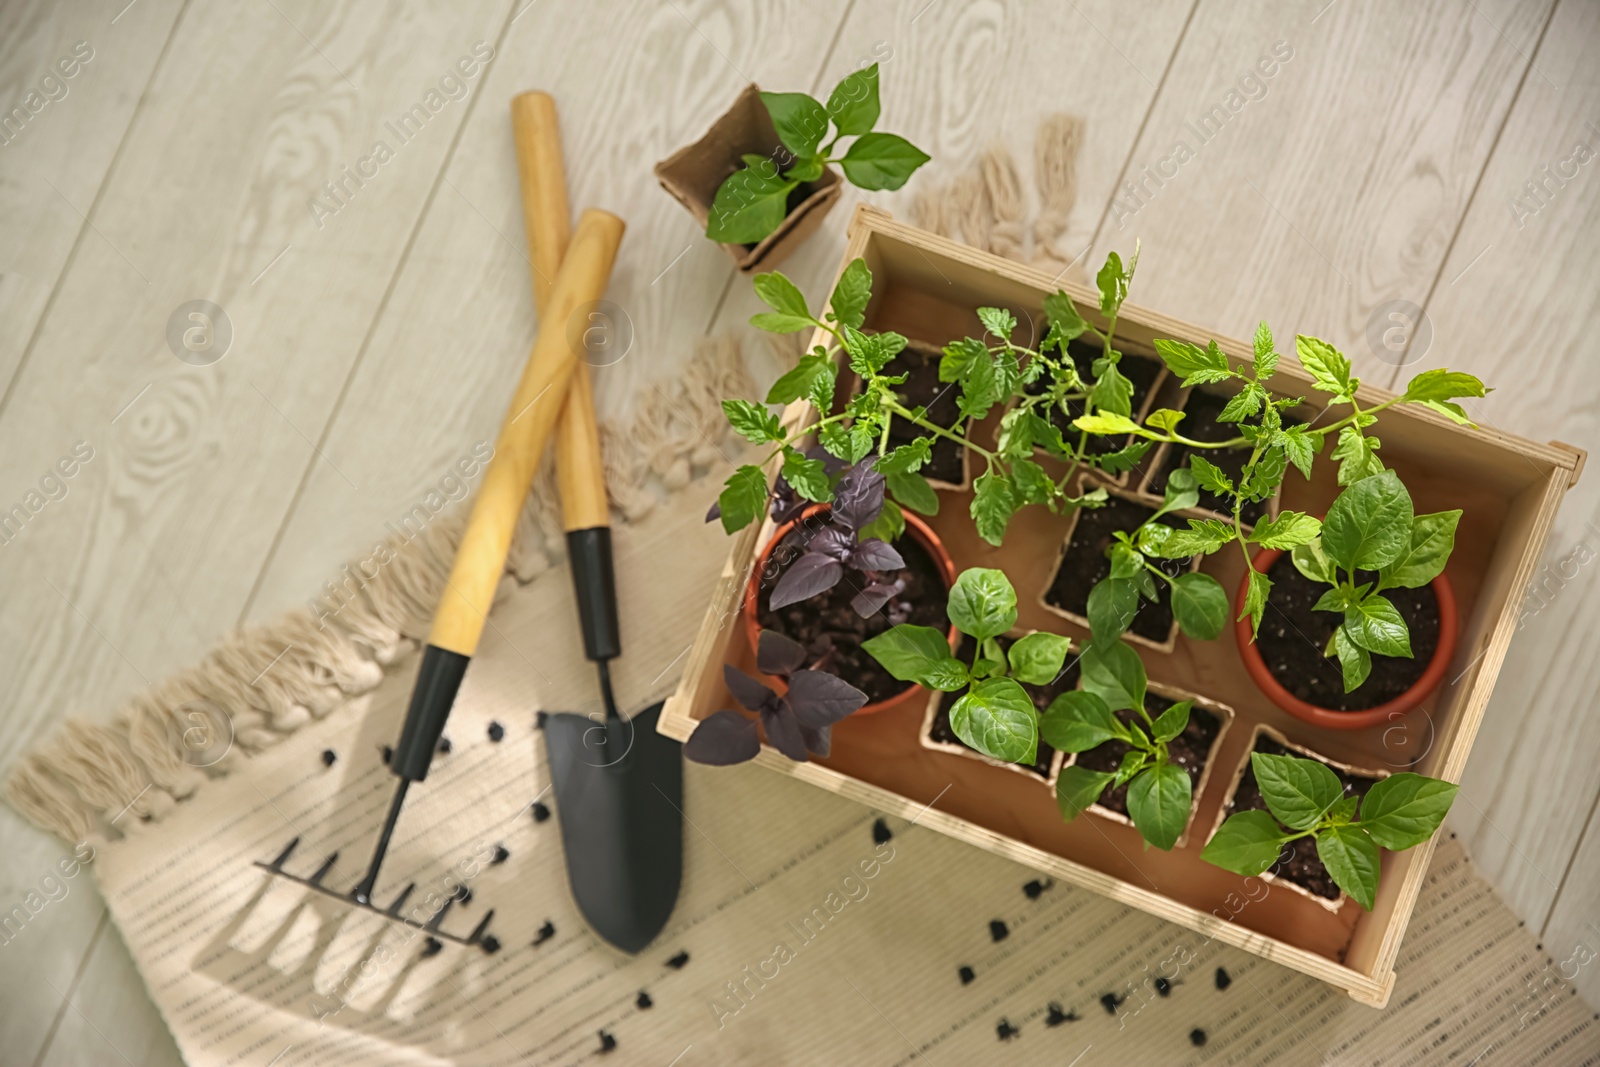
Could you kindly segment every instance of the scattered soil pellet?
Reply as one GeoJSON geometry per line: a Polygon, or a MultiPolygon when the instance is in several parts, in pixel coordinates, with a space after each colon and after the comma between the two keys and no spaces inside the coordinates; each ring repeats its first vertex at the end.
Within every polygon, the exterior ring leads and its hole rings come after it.
{"type": "Polygon", "coordinates": [[[1023,891],[1030,900],[1036,900],[1049,888],[1053,885],[1053,880],[1049,880],[1043,881],[1035,879],[1030,881],[1024,885],[1023,891]]]}
{"type": "Polygon", "coordinates": [[[1159,996],[1165,997],[1170,995],[1172,987],[1170,980],[1164,977],[1157,977],[1154,982],[1154,987],[1159,996]]]}
{"type": "Polygon", "coordinates": [[[549,819],[551,814],[549,807],[540,801],[534,801],[531,807],[532,815],[535,821],[541,823],[549,819]]]}
{"type": "Polygon", "coordinates": [[[1194,1028],[1189,1034],[1189,1039],[1194,1047],[1202,1047],[1208,1042],[1208,1036],[1205,1030],[1200,1028],[1194,1028]]]}
{"type": "Polygon", "coordinates": [[[325,767],[329,767],[333,766],[337,759],[337,755],[333,749],[325,749],[321,754],[321,760],[325,767]]]}
{"type": "Polygon", "coordinates": [[[386,766],[392,763],[393,756],[393,747],[385,744],[381,749],[382,761],[386,766]]]}
{"type": "Polygon", "coordinates": [[[1119,1006],[1124,1002],[1126,998],[1120,998],[1113,992],[1109,992],[1100,996],[1099,1000],[1102,1006],[1108,1014],[1115,1015],[1119,1006]]]}
{"type": "Polygon", "coordinates": [[[617,1046],[617,1042],[614,1036],[601,1029],[598,1034],[600,1041],[599,1053],[608,1053],[614,1050],[617,1046]]]}
{"type": "Polygon", "coordinates": [[[1224,968],[1220,966],[1216,968],[1215,977],[1215,985],[1218,990],[1224,990],[1228,988],[1232,980],[1230,975],[1224,968]]]}
{"type": "Polygon", "coordinates": [[[548,713],[544,711],[540,711],[536,713],[535,725],[537,729],[543,730],[546,724],[548,713]]]}
{"type": "Polygon", "coordinates": [[[1063,1011],[1058,1002],[1050,1002],[1048,1006],[1048,1014],[1045,1021],[1047,1026],[1054,1027],[1064,1022],[1070,1022],[1077,1021],[1079,1017],[1073,1012],[1063,1011]]]}
{"type": "Polygon", "coordinates": [[[1020,1035],[1020,1029],[1016,1028],[1005,1019],[1002,1019],[997,1026],[996,1030],[999,1040],[1006,1041],[1014,1038],[1020,1035]]]}
{"type": "Polygon", "coordinates": [[[1005,939],[1009,936],[1009,929],[1006,923],[1002,920],[995,919],[990,921],[989,926],[989,933],[993,942],[999,942],[1005,939]]]}
{"type": "Polygon", "coordinates": [[[494,847],[493,855],[491,861],[491,865],[496,865],[503,864],[510,856],[510,852],[501,844],[497,843],[494,847]]]}
{"type": "Polygon", "coordinates": [[[441,737],[437,747],[438,754],[449,754],[452,750],[452,743],[448,737],[441,737]]]}
{"type": "Polygon", "coordinates": [[[464,884],[458,886],[453,895],[454,899],[459,903],[463,905],[467,905],[471,903],[473,896],[471,889],[464,884]]]}
{"type": "Polygon", "coordinates": [[[487,730],[487,734],[490,740],[497,743],[503,739],[505,733],[504,728],[501,724],[496,721],[491,721],[488,726],[487,730]]]}
{"type": "Polygon", "coordinates": [[[430,936],[426,939],[423,947],[421,953],[422,958],[429,958],[437,954],[443,949],[443,943],[436,938],[430,936]]]}
{"type": "Polygon", "coordinates": [[[480,942],[480,946],[486,954],[493,954],[498,952],[502,946],[498,938],[493,935],[485,935],[480,942]]]}
{"type": "Polygon", "coordinates": [[[636,1002],[636,1008],[640,1010],[647,1010],[653,1007],[653,1001],[647,991],[640,990],[636,1002]]]}
{"type": "Polygon", "coordinates": [[[893,834],[886,822],[886,820],[880,817],[874,821],[872,830],[874,843],[880,845],[888,842],[893,838],[893,834]]]}
{"type": "Polygon", "coordinates": [[[963,986],[968,984],[975,980],[975,973],[970,966],[961,966],[958,971],[958,975],[963,986]]]}
{"type": "Polygon", "coordinates": [[[686,965],[690,958],[687,951],[681,951],[667,960],[667,966],[675,970],[680,970],[686,965]]]}
{"type": "Polygon", "coordinates": [[[536,938],[532,943],[535,947],[554,937],[556,931],[553,922],[546,920],[541,927],[537,934],[536,938]]]}

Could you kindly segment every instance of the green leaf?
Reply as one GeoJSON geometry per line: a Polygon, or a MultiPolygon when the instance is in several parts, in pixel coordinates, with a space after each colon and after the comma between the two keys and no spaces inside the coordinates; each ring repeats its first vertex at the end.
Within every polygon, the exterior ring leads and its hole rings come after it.
{"type": "Polygon", "coordinates": [[[1237,423],[1258,413],[1267,399],[1267,393],[1258,386],[1247,382],[1240,392],[1231,397],[1217,418],[1220,423],[1237,423]]]}
{"type": "Polygon", "coordinates": [[[807,397],[820,414],[828,414],[832,409],[836,377],[838,372],[838,366],[818,347],[818,352],[823,358],[823,369],[811,379],[807,397]]]}
{"type": "Polygon", "coordinates": [[[1260,501],[1268,498],[1282,481],[1287,468],[1286,451],[1280,446],[1269,446],[1246,470],[1239,489],[1240,494],[1246,501],[1260,501]]]}
{"type": "Polygon", "coordinates": [[[1160,849],[1170,850],[1181,835],[1189,819],[1192,796],[1190,776],[1181,768],[1171,763],[1159,763],[1154,767],[1135,776],[1129,784],[1127,795],[1128,812],[1135,826],[1148,843],[1160,849]]]}
{"type": "Polygon", "coordinates": [[[1442,572],[1452,552],[1461,510],[1456,510],[1414,516],[1408,545],[1397,558],[1382,571],[1382,587],[1416,588],[1430,583],[1442,572]]]}
{"type": "Polygon", "coordinates": [[[1156,443],[1149,440],[1136,440],[1122,449],[1092,457],[1084,457],[1100,469],[1113,474],[1120,473],[1130,470],[1138,464],[1156,443]]]}
{"type": "Polygon", "coordinates": [[[943,348],[939,371],[940,382],[957,382],[967,377],[976,363],[980,361],[987,363],[989,358],[988,348],[980,341],[969,336],[949,343],[943,348]]]}
{"type": "Polygon", "coordinates": [[[1408,658],[1412,655],[1406,623],[1393,603],[1381,595],[1369,595],[1353,607],[1346,608],[1342,629],[1355,644],[1371,652],[1387,656],[1408,658]]]}
{"type": "Polygon", "coordinates": [[[1025,635],[1011,646],[1008,656],[1012,676],[1025,684],[1046,685],[1052,683],[1061,672],[1070,644],[1067,638],[1059,635],[1041,632],[1025,635]]]}
{"type": "Polygon", "coordinates": [[[1380,570],[1400,557],[1409,544],[1414,515],[1410,495],[1394,471],[1385,471],[1348,486],[1332,503],[1323,522],[1321,540],[1323,550],[1331,560],[1346,570],[1380,570]]]}
{"type": "Polygon", "coordinates": [[[726,532],[730,534],[746,526],[764,510],[767,502],[767,480],[761,469],[754,465],[745,464],[739,467],[725,482],[725,487],[718,499],[721,522],[726,532]]]}
{"type": "Polygon", "coordinates": [[[798,162],[787,170],[785,176],[790,179],[802,183],[812,181],[820,178],[825,168],[825,164],[821,158],[815,156],[798,162]]]}
{"type": "Polygon", "coordinates": [[[829,124],[829,111],[819,102],[805,93],[775,93],[761,92],[761,99],[772,119],[780,139],[789,150],[802,159],[814,156],[827,132],[829,124]]]}
{"type": "Polygon", "coordinates": [[[991,469],[973,481],[974,496],[970,506],[970,513],[980,537],[989,543],[997,546],[1001,544],[1011,516],[1019,506],[1013,486],[1010,480],[991,469]]]}
{"type": "Polygon", "coordinates": [[[788,334],[814,328],[815,324],[812,320],[775,312],[767,312],[754,315],[749,320],[752,325],[766,332],[778,334],[788,334]]]}
{"type": "Polygon", "coordinates": [[[1017,319],[1011,312],[1003,308],[985,307],[979,307],[976,313],[987,332],[994,335],[1002,340],[1008,340],[1015,329],[1017,324],[1017,319]]]}
{"type": "Polygon", "coordinates": [[[1378,881],[1380,862],[1378,847],[1359,825],[1331,826],[1316,835],[1316,848],[1318,856],[1337,885],[1364,909],[1370,911],[1374,904],[1378,881]]]}
{"type": "Polygon", "coordinates": [[[1097,274],[1096,280],[1100,295],[1100,309],[1103,314],[1110,316],[1115,315],[1126,297],[1132,273],[1131,269],[1125,272],[1120,255],[1113,250],[1108,255],[1104,264],[1097,274]]]}
{"type": "Polygon", "coordinates": [[[886,475],[895,474],[913,473],[921,469],[931,457],[932,437],[919,437],[897,447],[878,459],[874,465],[874,469],[886,475]]]}
{"type": "Polygon", "coordinates": [[[1453,402],[1433,400],[1423,400],[1421,404],[1444,415],[1456,424],[1475,427],[1476,424],[1472,422],[1463,407],[1453,402]]]}
{"type": "MultiPolygon", "coordinates": [[[[708,215],[706,235],[712,240],[732,244],[745,244],[759,242],[775,230],[787,214],[787,195],[799,182],[775,176],[764,176],[752,167],[733,172],[719,187],[708,215]]],[[[793,328],[770,332],[794,332],[793,328]]],[[[766,329],[770,327],[757,323],[759,328],[766,329]]]]}
{"type": "Polygon", "coordinates": [[[1338,580],[1335,566],[1322,549],[1320,538],[1295,547],[1291,553],[1291,560],[1296,569],[1304,576],[1316,583],[1334,585],[1338,580]]]}
{"type": "Polygon", "coordinates": [[[1185,635],[1198,640],[1213,640],[1220,634],[1229,618],[1229,598],[1220,583],[1210,575],[1189,571],[1172,580],[1171,595],[1171,607],[1179,627],[1185,635]]]}
{"type": "Polygon", "coordinates": [[[887,331],[869,335],[846,324],[842,329],[846,349],[849,354],[852,369],[864,377],[876,374],[907,346],[907,339],[897,332],[887,331]]]}
{"type": "Polygon", "coordinates": [[[1139,595],[1133,582],[1126,579],[1107,577],[1090,589],[1086,610],[1094,642],[1108,643],[1116,641],[1128,628],[1139,607],[1139,595]]]}
{"type": "Polygon", "coordinates": [[[954,660],[946,633],[930,627],[908,624],[900,624],[861,643],[862,647],[897,680],[922,684],[947,660],[954,660]]]}
{"type": "Polygon", "coordinates": [[[1269,548],[1292,549],[1308,544],[1317,539],[1321,530],[1321,522],[1313,516],[1294,511],[1283,511],[1276,517],[1259,523],[1255,526],[1248,540],[1269,548]]]}
{"type": "Polygon", "coordinates": [[[1132,412],[1131,402],[1133,391],[1133,383],[1112,364],[1107,366],[1098,378],[1090,393],[1089,401],[1098,413],[1130,417],[1132,412]]]}
{"type": "Polygon", "coordinates": [[[781,273],[775,271],[757,274],[752,281],[757,296],[772,309],[780,313],[812,321],[804,296],[795,284],[781,273]]]}
{"type": "Polygon", "coordinates": [[[1082,671],[1082,688],[1100,697],[1111,710],[1142,709],[1147,685],[1145,669],[1137,653],[1128,645],[1120,641],[1104,643],[1093,640],[1084,650],[1080,660],[1082,671]]]}
{"type": "Polygon", "coordinates": [[[1481,380],[1470,374],[1442,369],[1430,369],[1417,374],[1408,384],[1402,399],[1407,402],[1443,402],[1465,397],[1477,398],[1485,396],[1488,391],[1481,380]]]}
{"type": "Polygon", "coordinates": [[[1153,345],[1171,372],[1183,379],[1182,384],[1186,386],[1224,381],[1233,376],[1228,359],[1213,339],[1204,350],[1189,342],[1169,339],[1156,339],[1153,345]]]}
{"type": "Polygon", "coordinates": [[[1185,700],[1174,704],[1155,719],[1152,725],[1152,739],[1157,742],[1166,742],[1175,738],[1183,732],[1187,725],[1192,707],[1192,700],[1185,700]]]}
{"type": "Polygon", "coordinates": [[[1047,504],[1055,494],[1055,483],[1040,465],[1027,458],[1018,458],[1012,462],[1012,480],[1019,501],[1023,504],[1047,504]]]}
{"type": "Polygon", "coordinates": [[[1170,559],[1183,559],[1198,554],[1209,554],[1216,551],[1223,545],[1234,539],[1234,529],[1227,523],[1214,519],[1188,519],[1189,528],[1185,530],[1175,530],[1160,543],[1145,549],[1148,554],[1170,559]]]}
{"type": "Polygon", "coordinates": [[[1348,401],[1354,393],[1355,383],[1351,376],[1351,364],[1347,357],[1326,341],[1304,335],[1296,335],[1296,350],[1301,363],[1312,376],[1314,389],[1332,394],[1331,404],[1348,401]]]}
{"type": "Polygon", "coordinates": [[[1110,574],[1113,579],[1134,579],[1144,571],[1144,560],[1129,544],[1119,540],[1111,546],[1110,555],[1111,567],[1110,574]]]}
{"type": "Polygon", "coordinates": [[[1050,335],[1056,338],[1063,344],[1082,335],[1088,328],[1088,323],[1082,316],[1073,300],[1064,291],[1059,290],[1043,299],[1043,310],[1050,328],[1050,335]]]}
{"type": "Polygon", "coordinates": [[[1376,455],[1381,443],[1375,438],[1368,438],[1352,425],[1347,425],[1340,430],[1336,445],[1331,454],[1331,458],[1340,464],[1337,481],[1340,486],[1350,485],[1382,472],[1385,468],[1376,455]]]}
{"type": "Polygon", "coordinates": [[[1030,698],[1018,682],[1009,678],[991,678],[978,683],[952,706],[950,714],[951,728],[965,743],[992,758],[1014,763],[1031,763],[1036,759],[1038,746],[1038,714],[1030,698]]]}
{"type": "Polygon", "coordinates": [[[849,136],[864,134],[872,129],[880,115],[878,64],[874,64],[845,76],[834,88],[828,100],[827,111],[840,135],[849,136]]]}
{"type": "Polygon", "coordinates": [[[1248,877],[1258,876],[1270,868],[1277,859],[1289,835],[1284,833],[1269,813],[1258,809],[1232,814],[1216,832],[1201,853],[1201,859],[1218,867],[1248,877]]]}
{"type": "Polygon", "coordinates": [[[809,458],[792,447],[785,451],[782,469],[783,477],[800,496],[811,501],[823,503],[830,502],[833,497],[826,468],[822,460],[809,458]]]}
{"type": "Polygon", "coordinates": [[[975,662],[971,670],[971,679],[980,680],[996,674],[1004,674],[1001,661],[980,656],[975,662]]]}
{"type": "Polygon", "coordinates": [[[1081,416],[1075,419],[1072,424],[1075,428],[1097,435],[1122,435],[1140,430],[1137,423],[1127,416],[1119,414],[1098,414],[1081,416]]]}
{"type": "Polygon", "coordinates": [[[724,399],[721,406],[730,424],[741,436],[755,444],[782,441],[785,435],[778,417],[763,407],[742,399],[724,399]]]}
{"type": "Polygon", "coordinates": [[[1225,496],[1233,494],[1235,486],[1233,482],[1221,469],[1199,454],[1195,454],[1190,457],[1189,468],[1199,485],[1212,493],[1225,496]]]}
{"type": "Polygon", "coordinates": [[[986,568],[968,568],[959,575],[949,594],[947,611],[950,621],[962,632],[978,640],[1002,635],[1015,626],[1017,617],[1017,598],[1013,587],[1003,571],[986,568]]]}
{"type": "Polygon", "coordinates": [[[858,257],[848,264],[835,287],[830,300],[831,313],[836,322],[858,329],[864,324],[865,311],[871,295],[872,275],[864,260],[858,257]]]}
{"type": "Polygon", "coordinates": [[[1343,786],[1336,774],[1322,762],[1291,756],[1281,756],[1252,751],[1251,763],[1259,789],[1269,809],[1278,821],[1293,830],[1304,830],[1315,826],[1323,814],[1344,795],[1343,786]]]}
{"type": "Polygon", "coordinates": [[[1137,748],[1124,754],[1114,775],[1112,783],[1113,788],[1126,784],[1137,774],[1144,769],[1150,758],[1150,754],[1137,748]]]}
{"type": "Polygon", "coordinates": [[[891,499],[885,499],[883,508],[878,518],[859,531],[859,540],[875,537],[890,543],[895,542],[904,533],[905,527],[904,517],[900,507],[891,499]]]}
{"type": "Polygon", "coordinates": [[[770,389],[766,399],[767,404],[788,404],[810,393],[818,376],[828,374],[831,362],[824,356],[809,354],[801,356],[797,365],[779,378],[770,389]]]}
{"type": "Polygon", "coordinates": [[[1093,771],[1073,765],[1063,769],[1058,777],[1056,787],[1058,807],[1065,821],[1072,821],[1090,807],[1113,781],[1114,775],[1110,773],[1093,771]]]}
{"type": "Polygon", "coordinates": [[[1274,339],[1267,323],[1264,319],[1259,324],[1254,337],[1254,356],[1253,373],[1258,381],[1263,381],[1272,376],[1275,372],[1279,357],[1274,348],[1274,339]]]}
{"type": "Polygon", "coordinates": [[[1360,802],[1360,797],[1353,795],[1347,795],[1332,806],[1324,816],[1324,822],[1328,824],[1342,824],[1351,822],[1356,812],[1357,807],[1360,802]]]}
{"type": "Polygon", "coordinates": [[[1313,460],[1322,447],[1324,438],[1321,433],[1309,432],[1302,426],[1292,426],[1282,432],[1280,441],[1287,459],[1309,480],[1313,460]]]}
{"type": "Polygon", "coordinates": [[[1070,753],[1086,751],[1112,739],[1126,740],[1129,736],[1128,731],[1098,696],[1083,690],[1070,690],[1056,697],[1042,716],[1040,729],[1044,740],[1059,751],[1070,753]]]}
{"type": "Polygon", "coordinates": [[[1163,433],[1172,431],[1186,417],[1184,412],[1171,409],[1163,408],[1151,412],[1144,420],[1146,426],[1163,433]]]}
{"type": "Polygon", "coordinates": [[[893,473],[886,476],[887,489],[899,503],[909,509],[928,516],[937,515],[939,508],[939,498],[926,479],[921,474],[901,473],[893,473]]]}
{"type": "Polygon", "coordinates": [[[1244,605],[1236,619],[1250,618],[1252,625],[1252,641],[1258,633],[1272,585],[1267,575],[1252,568],[1247,571],[1248,583],[1244,605]]]}
{"type": "Polygon", "coordinates": [[[955,692],[967,686],[977,675],[971,674],[962,662],[954,658],[938,661],[928,667],[920,683],[930,688],[944,692],[955,692]]]}
{"type": "Polygon", "coordinates": [[[1403,851],[1426,841],[1438,828],[1448,812],[1459,789],[1457,785],[1409,772],[1401,772],[1380,780],[1370,788],[1361,804],[1359,824],[1379,846],[1395,851],[1403,851]]]}
{"type": "Polygon", "coordinates": [[[1317,601],[1312,605],[1312,610],[1343,612],[1354,603],[1358,603],[1365,590],[1371,587],[1369,582],[1355,590],[1351,590],[1343,586],[1334,586],[1324,591],[1317,601]]]}
{"type": "Polygon", "coordinates": [[[1369,652],[1352,641],[1342,626],[1336,630],[1332,639],[1333,650],[1341,665],[1345,693],[1353,692],[1369,677],[1372,664],[1369,652]]]}
{"type": "Polygon", "coordinates": [[[929,156],[900,136],[881,132],[869,132],[856,139],[839,163],[847,179],[859,188],[867,190],[892,190],[900,188],[914,171],[929,160],[929,156]]]}

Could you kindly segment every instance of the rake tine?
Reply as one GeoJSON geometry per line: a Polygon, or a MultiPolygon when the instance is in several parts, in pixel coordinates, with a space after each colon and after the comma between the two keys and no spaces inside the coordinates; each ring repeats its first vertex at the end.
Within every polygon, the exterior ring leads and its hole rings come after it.
{"type": "Polygon", "coordinates": [[[300,842],[299,836],[295,836],[287,845],[277,857],[268,865],[270,870],[277,872],[281,871],[283,865],[288,859],[300,842]]]}
{"type": "Polygon", "coordinates": [[[339,853],[336,851],[329,855],[313,875],[308,880],[310,884],[321,889],[321,881],[334,865],[338,857],[339,853]]]}
{"type": "Polygon", "coordinates": [[[386,912],[389,916],[394,917],[398,916],[401,908],[415,887],[415,883],[411,883],[404,888],[389,907],[386,912]]]}
{"type": "Polygon", "coordinates": [[[446,899],[444,903],[428,922],[424,928],[430,932],[438,932],[441,923],[455,902],[453,895],[446,899]]]}
{"type": "Polygon", "coordinates": [[[492,908],[484,915],[482,919],[472,931],[466,940],[466,944],[470,945],[479,943],[489,924],[494,914],[492,908]]]}

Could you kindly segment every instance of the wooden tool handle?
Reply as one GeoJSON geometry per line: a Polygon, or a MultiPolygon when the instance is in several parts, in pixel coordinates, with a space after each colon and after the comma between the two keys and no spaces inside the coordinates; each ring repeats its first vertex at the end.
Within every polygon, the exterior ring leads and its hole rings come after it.
{"type": "MultiPolygon", "coordinates": [[[[531,90],[512,98],[512,116],[527,241],[532,258],[535,307],[543,319],[552,282],[565,256],[571,232],[558,118],[553,99],[546,93],[531,90]]],[[[557,432],[557,474],[565,529],[570,531],[608,526],[609,515],[589,368],[580,355],[557,432]]]]}
{"type": "Polygon", "coordinates": [[[510,541],[544,448],[552,434],[580,359],[578,346],[568,340],[568,325],[577,310],[603,296],[625,226],[621,218],[592,208],[583,213],[547,299],[538,334],[481,483],[449,579],[436,610],[428,643],[466,657],[474,653],[503,570],[510,541]]]}

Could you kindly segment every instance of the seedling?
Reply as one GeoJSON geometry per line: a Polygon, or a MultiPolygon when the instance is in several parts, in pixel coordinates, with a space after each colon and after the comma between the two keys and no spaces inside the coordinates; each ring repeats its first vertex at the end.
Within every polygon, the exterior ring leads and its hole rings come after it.
{"type": "Polygon", "coordinates": [[[757,670],[784,680],[788,689],[783,696],[732,665],[724,665],[724,679],[737,704],[758,716],[754,720],[734,710],[720,710],[700,722],[684,746],[685,757],[709,765],[730,765],[754,759],[760,748],[757,721],[768,743],[793,761],[806,762],[811,754],[825,759],[831,747],[831,726],[866,704],[867,695],[829,672],[804,668],[806,650],[798,643],[772,630],[763,630],[757,647],[757,670]]]}
{"type": "Polygon", "coordinates": [[[848,567],[862,573],[864,584],[850,602],[853,609],[864,618],[874,615],[905,587],[903,579],[893,579],[893,573],[905,567],[905,561],[895,549],[881,538],[860,536],[878,520],[885,502],[885,475],[862,465],[848,469],[833,488],[833,500],[825,525],[811,534],[802,553],[790,563],[770,595],[769,607],[774,610],[817,596],[836,586],[848,567]]]}
{"type": "Polygon", "coordinates": [[[1127,812],[1143,838],[1155,847],[1170,851],[1188,823],[1192,801],[1192,784],[1187,770],[1168,761],[1168,743],[1185,731],[1192,708],[1192,700],[1175,703],[1153,719],[1146,709],[1147,679],[1142,662],[1131,647],[1115,639],[1105,643],[1097,639],[1086,647],[1081,659],[1082,688],[1059,695],[1047,709],[1040,725],[1045,740],[1060,751],[1078,754],[1115,739],[1130,746],[1116,772],[1102,772],[1075,765],[1064,768],[1057,780],[1057,801],[1064,820],[1073,820],[1109,790],[1127,784],[1127,812]],[[1136,713],[1127,723],[1115,713],[1126,709],[1136,713]]]}
{"type": "Polygon", "coordinates": [[[949,710],[951,728],[964,743],[991,758],[1014,763],[1035,761],[1039,742],[1039,713],[1021,683],[1047,686],[1060,674],[1070,645],[1067,637],[1039,632],[1024,636],[1002,651],[997,638],[1016,625],[1018,597],[1003,571],[974,567],[963,572],[952,586],[947,603],[947,617],[960,632],[973,638],[976,648],[970,665],[952,654],[947,634],[931,627],[903,623],[861,644],[896,679],[947,692],[963,692],[949,710]]]}
{"type": "Polygon", "coordinates": [[[1345,795],[1343,785],[1331,769],[1316,760],[1254,752],[1251,756],[1253,772],[1269,811],[1252,810],[1231,814],[1201,852],[1203,860],[1247,877],[1259,876],[1274,865],[1288,842],[1314,836],[1317,855],[1336,884],[1365,910],[1372,910],[1379,881],[1379,847],[1400,852],[1427,841],[1442,823],[1458,790],[1457,785],[1409,772],[1397,773],[1372,784],[1364,799],[1345,795]]]}
{"type": "Polygon", "coordinates": [[[739,244],[758,243],[777,229],[788,213],[789,194],[803,183],[820,179],[827,164],[838,164],[849,182],[862,190],[896,190],[930,157],[899,135],[872,131],[880,115],[878,65],[874,64],[845,77],[834,89],[826,106],[804,93],[760,93],[785,150],[771,158],[753,153],[742,156],[745,166],[728,177],[716,193],[707,221],[707,236],[716,241],[739,244]],[[843,137],[856,138],[841,156],[831,155],[843,137]],[[823,144],[832,126],[833,137],[823,144]]]}

